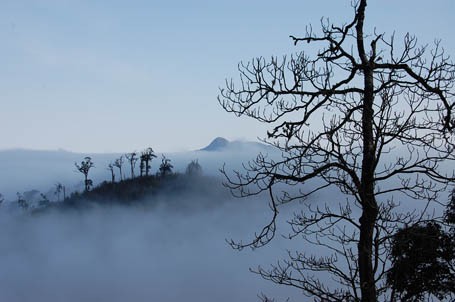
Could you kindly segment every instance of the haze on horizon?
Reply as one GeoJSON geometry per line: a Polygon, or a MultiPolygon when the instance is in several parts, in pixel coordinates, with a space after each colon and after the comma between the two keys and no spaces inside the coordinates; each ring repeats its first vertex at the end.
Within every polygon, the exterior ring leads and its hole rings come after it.
{"type": "MultiPolygon", "coordinates": [[[[126,152],[151,146],[161,152],[192,150],[200,148],[217,136],[233,139],[255,140],[265,135],[266,128],[252,120],[238,118],[224,112],[217,102],[218,87],[222,86],[226,78],[237,77],[236,65],[253,57],[290,54],[302,50],[301,46],[294,46],[288,36],[302,34],[308,24],[317,25],[321,16],[330,17],[333,21],[344,20],[352,13],[347,1],[306,1],[290,0],[277,5],[275,1],[164,1],[79,1],[32,0],[28,1],[3,1],[0,5],[0,37],[3,42],[0,51],[0,97],[2,108],[0,112],[0,149],[22,148],[31,149],[63,149],[76,152],[126,152]]],[[[422,45],[440,38],[448,53],[455,53],[455,41],[453,37],[451,20],[455,5],[452,0],[422,1],[387,1],[371,2],[368,7],[369,21],[378,30],[390,34],[397,29],[396,35],[400,36],[406,31],[417,34],[422,45]]]]}

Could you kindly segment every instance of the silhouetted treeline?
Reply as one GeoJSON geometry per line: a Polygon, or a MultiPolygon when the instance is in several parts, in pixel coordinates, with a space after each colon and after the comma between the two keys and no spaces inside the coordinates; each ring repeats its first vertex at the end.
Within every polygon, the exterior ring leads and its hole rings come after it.
{"type": "Polygon", "coordinates": [[[153,206],[159,203],[182,209],[193,206],[191,202],[195,200],[200,205],[209,206],[219,200],[229,199],[229,194],[220,184],[220,179],[203,175],[203,169],[197,160],[190,161],[183,173],[176,173],[170,159],[163,155],[160,164],[157,168],[155,174],[151,173],[151,161],[156,157],[152,148],[148,148],[137,158],[137,153],[133,152],[116,159],[107,166],[111,177],[96,186],[88,176],[95,164],[90,157],[86,157],[79,163],[75,163],[78,172],[83,174],[84,187],[83,191],[75,191],[68,194],[65,186],[58,181],[55,186],[55,190],[52,199],[36,190],[29,191],[22,194],[18,192],[16,204],[25,211],[30,211],[34,213],[38,213],[52,209],[83,209],[97,204],[102,205],[123,205],[144,204],[153,206]],[[123,157],[128,160],[130,171],[129,179],[122,173],[123,157]],[[135,175],[135,162],[141,160],[143,172],[135,175]],[[114,168],[117,168],[120,176],[117,180],[114,168]]]}
{"type": "MultiPolygon", "coordinates": [[[[202,168],[196,159],[191,161],[186,168],[184,174],[176,173],[170,159],[163,154],[160,165],[156,167],[156,172],[152,174],[152,162],[157,156],[152,148],[148,147],[141,152],[134,151],[120,156],[109,163],[106,168],[110,173],[110,178],[95,186],[89,175],[96,166],[91,157],[87,156],[80,161],[73,164],[83,176],[83,191],[68,192],[66,186],[60,182],[56,183],[53,191],[43,194],[36,190],[27,191],[22,194],[17,191],[15,202],[17,206],[25,211],[39,212],[51,208],[83,208],[90,204],[129,204],[141,202],[149,202],[152,197],[159,195],[162,200],[167,195],[171,196],[182,195],[183,198],[186,193],[198,194],[202,192],[209,197],[220,189],[219,181],[202,175],[202,168]],[[138,161],[139,163],[139,173],[134,172],[138,161]],[[124,174],[124,163],[130,171],[124,174]]],[[[5,200],[0,193],[0,204],[5,200]]]]}

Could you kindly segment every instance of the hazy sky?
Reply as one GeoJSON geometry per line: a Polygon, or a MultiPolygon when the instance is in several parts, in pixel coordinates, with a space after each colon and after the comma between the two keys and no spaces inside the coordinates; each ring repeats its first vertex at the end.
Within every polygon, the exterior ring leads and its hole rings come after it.
{"type": "MultiPolygon", "coordinates": [[[[293,0],[273,1],[265,0],[195,1],[183,0],[165,1],[19,0],[0,0],[0,149],[14,148],[53,149],[62,148],[73,151],[94,152],[122,152],[152,146],[158,151],[176,151],[200,148],[217,135],[233,139],[254,139],[265,134],[264,127],[251,120],[239,119],[224,112],[217,102],[218,87],[222,86],[225,78],[237,78],[236,67],[238,62],[257,56],[283,55],[299,51],[306,45],[293,46],[288,36],[302,34],[306,24],[313,23],[315,27],[322,15],[335,20],[351,20],[350,0],[293,0]]],[[[371,0],[366,13],[371,30],[373,24],[380,31],[409,31],[416,34],[422,43],[431,43],[434,38],[441,38],[448,53],[455,55],[455,39],[452,32],[455,0],[371,0]]]]}

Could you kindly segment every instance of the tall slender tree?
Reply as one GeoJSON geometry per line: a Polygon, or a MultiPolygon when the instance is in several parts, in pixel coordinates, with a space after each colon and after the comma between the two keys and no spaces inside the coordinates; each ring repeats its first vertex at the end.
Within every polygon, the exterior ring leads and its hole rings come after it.
{"type": "Polygon", "coordinates": [[[132,153],[125,154],[125,158],[127,159],[130,164],[131,172],[131,178],[134,179],[135,177],[134,171],[137,160],[138,162],[137,153],[135,152],[130,152],[132,153]]]}
{"type": "Polygon", "coordinates": [[[124,162],[123,155],[118,158],[117,158],[113,164],[113,165],[119,169],[120,179],[122,181],[123,181],[123,177],[122,168],[124,162]]]}
{"type": "Polygon", "coordinates": [[[85,191],[88,192],[93,184],[92,180],[88,178],[88,174],[90,170],[90,169],[94,167],[94,163],[92,162],[91,157],[87,157],[89,156],[85,157],[83,161],[79,164],[76,162],[75,161],[75,165],[79,172],[83,174],[84,175],[84,179],[85,191]]]}
{"type": "Polygon", "coordinates": [[[145,176],[148,176],[150,171],[151,165],[151,161],[155,158],[157,157],[151,147],[149,147],[141,153],[141,158],[140,156],[141,164],[141,176],[142,174],[142,169],[146,170],[145,171],[145,176]]]}
{"type": "Polygon", "coordinates": [[[54,195],[57,195],[57,202],[61,201],[60,200],[60,197],[63,192],[63,200],[67,199],[66,198],[66,192],[65,186],[61,183],[59,182],[55,184],[55,190],[54,195]]]}
{"type": "Polygon", "coordinates": [[[108,166],[107,170],[109,170],[111,174],[111,182],[114,183],[115,183],[115,176],[114,165],[113,163],[109,163],[108,166]]]}
{"type": "Polygon", "coordinates": [[[140,161],[140,177],[143,177],[144,175],[145,165],[143,156],[141,154],[140,161]]]}

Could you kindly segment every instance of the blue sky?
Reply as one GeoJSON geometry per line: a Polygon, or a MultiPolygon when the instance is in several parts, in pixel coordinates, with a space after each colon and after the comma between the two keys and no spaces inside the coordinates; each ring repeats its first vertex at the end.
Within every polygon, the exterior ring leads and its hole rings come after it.
{"type": "MultiPolygon", "coordinates": [[[[124,152],[151,146],[158,151],[180,151],[201,148],[217,135],[231,139],[253,139],[265,136],[265,127],[249,119],[240,119],[224,112],[217,102],[218,87],[222,86],[225,78],[237,78],[236,67],[238,62],[258,56],[283,55],[300,51],[304,45],[294,47],[288,36],[301,34],[310,22],[315,28],[323,15],[334,21],[348,21],[351,17],[350,0],[296,0],[270,1],[266,0],[196,1],[146,1],[0,0],[0,148],[63,149],[81,152],[124,152]]],[[[418,1],[404,0],[374,0],[369,3],[367,14],[369,29],[375,27],[380,31],[402,33],[409,31],[417,35],[422,43],[430,43],[438,37],[449,54],[455,55],[455,42],[452,17],[455,13],[455,0],[418,1]]]]}

